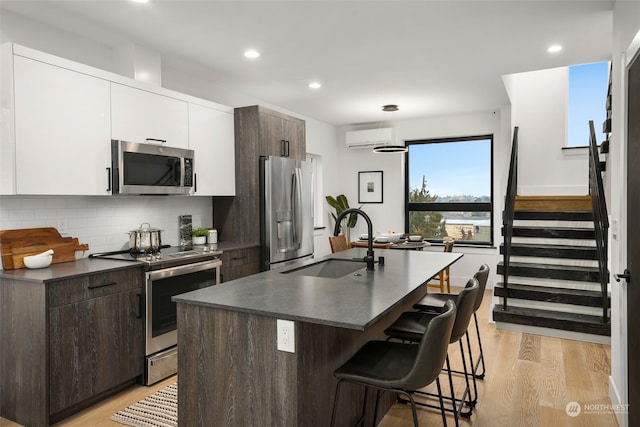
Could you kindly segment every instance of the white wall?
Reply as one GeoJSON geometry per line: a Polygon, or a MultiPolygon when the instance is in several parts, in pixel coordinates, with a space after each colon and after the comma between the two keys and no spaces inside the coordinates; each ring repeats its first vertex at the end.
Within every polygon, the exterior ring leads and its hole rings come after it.
{"type": "MultiPolygon", "coordinates": [[[[613,226],[610,230],[610,262],[609,268],[612,273],[623,272],[627,265],[626,237],[627,233],[626,196],[626,183],[627,175],[635,172],[627,170],[626,159],[626,65],[638,48],[637,42],[629,53],[627,50],[634,39],[640,37],[640,2],[616,1],[614,8],[614,16],[612,92],[613,103],[612,110],[612,128],[609,159],[607,161],[607,179],[610,184],[610,194],[609,209],[611,225],[616,224],[617,235],[613,236],[613,226]]],[[[628,404],[627,317],[627,283],[617,283],[610,277],[611,289],[611,310],[612,314],[610,398],[613,404],[628,404]]],[[[624,414],[617,414],[618,422],[621,427],[628,427],[628,417],[624,414]]]]}
{"type": "MultiPolygon", "coordinates": [[[[405,167],[403,154],[386,154],[374,153],[369,149],[348,149],[345,144],[345,133],[350,130],[375,127],[373,126],[352,126],[339,128],[339,141],[340,160],[339,173],[342,180],[338,192],[331,194],[345,193],[352,207],[358,207],[358,171],[383,171],[383,204],[363,204],[362,208],[371,218],[375,232],[383,233],[388,231],[405,232],[404,225],[404,205],[405,201],[404,186],[405,167]]],[[[509,128],[510,116],[507,107],[500,111],[488,111],[448,116],[433,117],[393,122],[395,134],[399,140],[412,140],[494,134],[494,241],[497,245],[500,241],[501,212],[506,170],[511,142],[511,134],[509,128]]],[[[496,248],[475,248],[456,246],[454,250],[465,254],[463,258],[451,267],[452,283],[461,286],[475,273],[481,264],[486,263],[491,267],[491,273],[487,286],[492,287],[496,280],[495,270],[498,260],[498,252],[496,248]]],[[[353,233],[357,235],[366,232],[366,223],[360,219],[353,233]]],[[[442,246],[436,246],[427,250],[442,251],[442,246]]]]}
{"type": "Polygon", "coordinates": [[[151,227],[163,230],[161,235],[163,244],[179,245],[179,215],[191,214],[194,227],[201,226],[206,228],[212,226],[212,206],[210,197],[162,196],[100,196],[74,197],[52,196],[0,196],[0,229],[11,229],[45,227],[55,227],[65,236],[78,238],[80,242],[89,244],[89,251],[83,256],[98,252],[128,249],[128,231],[139,228],[142,223],[149,223],[151,227]]]}
{"type": "Polygon", "coordinates": [[[588,195],[588,151],[584,149],[562,150],[566,144],[568,96],[568,67],[551,69],[510,75],[503,78],[511,102],[512,126],[519,126],[519,134],[518,195],[588,195]]]}

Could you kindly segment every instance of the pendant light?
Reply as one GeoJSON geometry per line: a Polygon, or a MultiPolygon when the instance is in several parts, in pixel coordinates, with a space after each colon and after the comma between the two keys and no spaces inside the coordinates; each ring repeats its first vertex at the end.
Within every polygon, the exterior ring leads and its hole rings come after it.
{"type": "MultiPolygon", "coordinates": [[[[408,147],[404,145],[395,144],[391,143],[392,144],[386,144],[378,145],[373,148],[373,152],[378,153],[403,153],[408,151],[408,147]]],[[[394,112],[399,110],[398,105],[392,104],[382,106],[382,111],[395,113],[394,112]]]]}

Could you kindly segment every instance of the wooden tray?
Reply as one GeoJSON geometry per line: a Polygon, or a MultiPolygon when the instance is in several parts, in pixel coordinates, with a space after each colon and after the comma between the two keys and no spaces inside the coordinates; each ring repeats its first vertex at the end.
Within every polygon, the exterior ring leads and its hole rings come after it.
{"type": "Polygon", "coordinates": [[[48,227],[46,228],[38,228],[7,230],[0,230],[0,243],[3,269],[12,269],[25,268],[23,260],[25,256],[35,255],[46,251],[49,249],[54,249],[54,254],[52,259],[52,263],[56,263],[67,262],[76,260],[75,251],[85,251],[89,249],[88,244],[80,244],[77,238],[69,237],[62,237],[56,228],[48,227]]]}

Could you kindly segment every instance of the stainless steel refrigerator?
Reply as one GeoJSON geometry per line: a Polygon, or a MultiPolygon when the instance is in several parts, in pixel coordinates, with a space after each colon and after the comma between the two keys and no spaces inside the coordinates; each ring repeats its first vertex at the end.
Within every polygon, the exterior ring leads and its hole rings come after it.
{"type": "Polygon", "coordinates": [[[313,176],[311,164],[307,162],[288,158],[270,156],[261,158],[260,164],[261,180],[261,267],[263,271],[287,265],[297,261],[312,258],[314,249],[313,190],[313,176]]]}

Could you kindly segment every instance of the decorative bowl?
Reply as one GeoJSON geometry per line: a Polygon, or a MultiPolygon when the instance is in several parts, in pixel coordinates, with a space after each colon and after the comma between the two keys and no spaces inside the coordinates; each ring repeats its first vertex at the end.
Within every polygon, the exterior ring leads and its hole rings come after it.
{"type": "Polygon", "coordinates": [[[52,261],[52,254],[48,254],[44,253],[46,254],[41,254],[32,256],[28,256],[24,257],[23,261],[26,267],[30,269],[36,269],[48,267],[52,261]]]}
{"type": "Polygon", "coordinates": [[[408,238],[409,241],[414,242],[421,242],[423,239],[424,238],[420,235],[409,235],[408,238]]]}
{"type": "Polygon", "coordinates": [[[393,243],[397,243],[403,235],[403,233],[391,233],[389,234],[380,234],[376,239],[376,241],[380,241],[384,239],[387,242],[393,243]]]}

